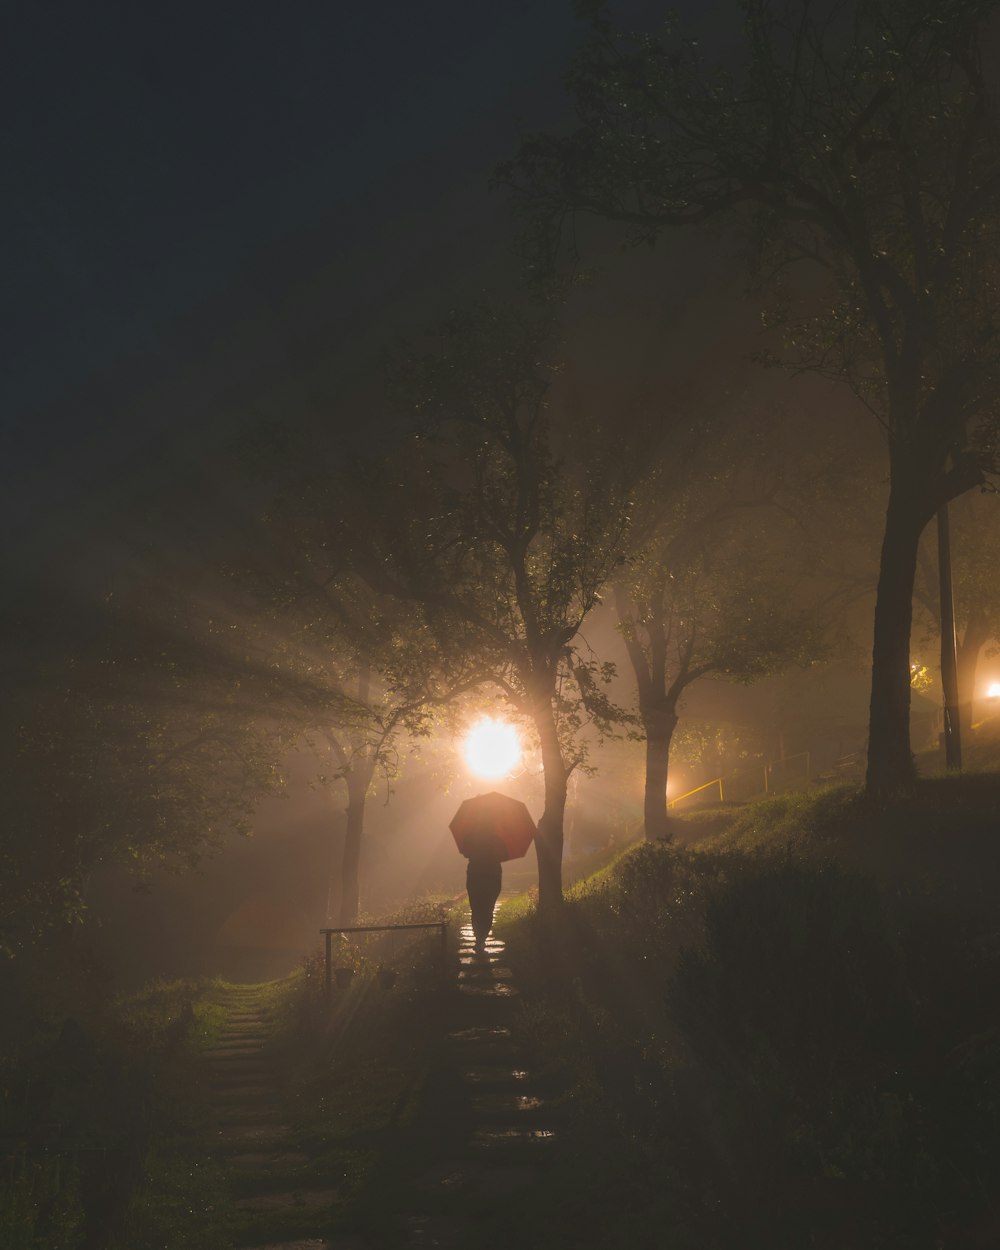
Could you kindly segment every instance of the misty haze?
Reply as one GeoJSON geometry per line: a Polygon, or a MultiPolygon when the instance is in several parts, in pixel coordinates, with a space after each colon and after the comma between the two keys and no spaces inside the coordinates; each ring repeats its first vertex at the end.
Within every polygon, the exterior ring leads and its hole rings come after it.
{"type": "Polygon", "coordinates": [[[0,840],[0,1247],[4,1250],[963,1250],[1000,1245],[1000,482],[1000,0],[733,0],[470,6],[417,6],[69,11],[16,3],[11,22],[8,366],[4,378],[3,834],[0,840]]]}

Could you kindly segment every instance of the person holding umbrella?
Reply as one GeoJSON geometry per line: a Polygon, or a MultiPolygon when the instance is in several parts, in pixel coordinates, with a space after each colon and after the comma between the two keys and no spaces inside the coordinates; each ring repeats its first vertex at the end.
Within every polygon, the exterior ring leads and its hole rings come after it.
{"type": "Polygon", "coordinates": [[[502,862],[525,854],[535,834],[535,825],[523,803],[497,792],[491,792],[463,802],[450,825],[458,850],[469,859],[466,877],[476,954],[484,954],[486,940],[492,927],[495,907],[502,885],[502,862]]]}

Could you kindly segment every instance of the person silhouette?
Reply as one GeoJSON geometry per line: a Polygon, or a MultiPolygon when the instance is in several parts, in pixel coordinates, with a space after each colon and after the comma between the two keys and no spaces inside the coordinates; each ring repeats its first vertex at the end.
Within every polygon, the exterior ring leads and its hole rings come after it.
{"type": "Polygon", "coordinates": [[[501,891],[503,846],[499,839],[488,830],[480,830],[475,837],[469,839],[467,853],[468,861],[466,883],[470,907],[476,954],[484,954],[487,938],[492,928],[496,903],[501,891]]]}

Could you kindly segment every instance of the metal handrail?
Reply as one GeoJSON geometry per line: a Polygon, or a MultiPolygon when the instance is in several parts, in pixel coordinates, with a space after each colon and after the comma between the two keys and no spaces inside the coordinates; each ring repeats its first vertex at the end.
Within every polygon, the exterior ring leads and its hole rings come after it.
{"type": "Polygon", "coordinates": [[[806,761],[805,773],[806,781],[809,781],[811,769],[811,761],[810,752],[807,750],[769,762],[764,767],[765,795],[770,794],[770,778],[776,766],[804,757],[806,761]]]}
{"type": "Polygon", "coordinates": [[[318,931],[325,937],[325,991],[328,997],[332,989],[332,935],[362,932],[380,932],[423,929],[440,929],[442,961],[446,961],[448,921],[444,921],[386,925],[363,925],[322,928],[318,931]]]}

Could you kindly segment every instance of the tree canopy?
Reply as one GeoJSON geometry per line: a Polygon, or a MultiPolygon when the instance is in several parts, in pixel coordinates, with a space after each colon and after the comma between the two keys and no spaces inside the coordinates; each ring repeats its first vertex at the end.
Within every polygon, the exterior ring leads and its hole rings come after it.
{"type": "Polygon", "coordinates": [[[995,0],[957,0],[944,6],[921,0],[858,0],[848,5],[800,0],[744,0],[744,43],[735,63],[711,60],[671,22],[657,32],[617,32],[601,7],[567,78],[580,122],[571,135],[532,135],[499,174],[520,198],[538,263],[551,264],[573,215],[588,214],[620,222],[633,242],[653,241],[663,230],[726,218],[746,245],[753,272],[770,283],[794,363],[842,378],[860,396],[884,430],[889,454],[890,486],[875,617],[868,787],[877,796],[908,786],[914,777],[909,745],[909,639],[914,571],[919,534],[939,506],[977,484],[995,468],[1000,149],[990,68],[981,53],[984,25],[997,11],[995,0]],[[803,264],[813,273],[807,282],[792,279],[803,264]]]}

